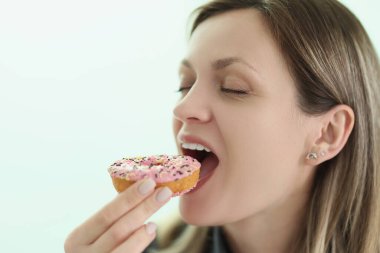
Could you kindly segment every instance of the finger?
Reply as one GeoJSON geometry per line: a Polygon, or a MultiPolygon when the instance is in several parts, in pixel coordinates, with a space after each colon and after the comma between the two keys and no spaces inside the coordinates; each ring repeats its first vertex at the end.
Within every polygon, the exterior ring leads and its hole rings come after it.
{"type": "Polygon", "coordinates": [[[156,230],[157,226],[153,223],[149,222],[149,223],[141,227],[137,230],[123,243],[113,251],[111,252],[114,253],[126,253],[124,252],[133,253],[139,253],[143,251],[154,239],[156,235],[156,230]]]}
{"type": "Polygon", "coordinates": [[[125,214],[136,206],[150,195],[154,190],[156,183],[151,179],[147,179],[140,182],[136,183],[120,194],[112,201],[103,208],[84,223],[76,229],[73,232],[70,236],[75,244],[89,245],[102,235],[113,224],[125,214]]]}
{"type": "Polygon", "coordinates": [[[93,244],[94,248],[99,249],[100,252],[109,252],[123,242],[149,218],[153,214],[169,200],[173,193],[171,191],[168,187],[164,187],[156,190],[154,194],[150,196],[144,201],[120,219],[106,232],[97,240],[93,244]]]}

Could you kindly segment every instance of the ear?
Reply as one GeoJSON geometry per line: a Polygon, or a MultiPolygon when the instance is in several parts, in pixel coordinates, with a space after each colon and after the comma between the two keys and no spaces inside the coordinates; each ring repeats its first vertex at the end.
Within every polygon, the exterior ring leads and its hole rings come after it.
{"type": "Polygon", "coordinates": [[[315,138],[311,141],[310,146],[311,147],[306,157],[307,163],[310,165],[317,165],[334,157],[342,150],[346,143],[352,131],[354,125],[355,117],[353,110],[349,106],[345,105],[337,105],[331,109],[326,113],[319,118],[320,125],[317,129],[317,134],[315,138]]]}

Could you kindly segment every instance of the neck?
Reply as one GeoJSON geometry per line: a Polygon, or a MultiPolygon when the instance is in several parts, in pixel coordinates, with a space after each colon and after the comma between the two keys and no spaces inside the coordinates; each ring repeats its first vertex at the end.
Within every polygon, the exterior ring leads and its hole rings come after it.
{"type": "Polygon", "coordinates": [[[225,225],[224,226],[225,233],[233,252],[240,253],[288,253],[293,252],[293,248],[303,227],[306,207],[309,196],[307,193],[293,195],[276,206],[240,221],[225,225]]]}

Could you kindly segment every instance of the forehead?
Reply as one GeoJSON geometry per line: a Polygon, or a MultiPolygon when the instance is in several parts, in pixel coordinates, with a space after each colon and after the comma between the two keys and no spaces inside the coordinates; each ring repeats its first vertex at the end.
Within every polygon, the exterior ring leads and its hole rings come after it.
{"type": "Polygon", "coordinates": [[[232,57],[240,57],[251,63],[257,68],[265,68],[267,64],[272,64],[265,59],[270,57],[277,61],[281,54],[262,15],[259,11],[252,9],[243,9],[231,11],[214,16],[201,23],[194,32],[190,40],[186,58],[191,62],[198,63],[209,63],[216,59],[232,57]]]}

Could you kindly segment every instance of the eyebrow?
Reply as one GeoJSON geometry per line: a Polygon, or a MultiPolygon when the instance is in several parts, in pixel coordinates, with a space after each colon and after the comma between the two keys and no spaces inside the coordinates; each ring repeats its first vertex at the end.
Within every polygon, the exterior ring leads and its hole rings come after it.
{"type": "MultiPolygon", "coordinates": [[[[227,57],[229,58],[224,58],[213,61],[211,65],[214,70],[221,70],[233,64],[238,63],[242,64],[249,68],[255,72],[257,73],[257,70],[250,64],[243,59],[239,57],[227,57]]],[[[193,67],[191,63],[186,59],[182,60],[181,64],[191,69],[193,69],[193,67]]]]}

